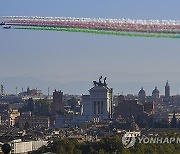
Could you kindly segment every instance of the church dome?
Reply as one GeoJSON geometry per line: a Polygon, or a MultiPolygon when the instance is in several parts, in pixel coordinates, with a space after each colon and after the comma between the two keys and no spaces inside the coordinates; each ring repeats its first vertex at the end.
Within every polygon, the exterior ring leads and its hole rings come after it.
{"type": "Polygon", "coordinates": [[[152,94],[158,94],[159,92],[159,91],[156,86],[155,88],[152,92],[152,94]]]}
{"type": "Polygon", "coordinates": [[[160,98],[160,93],[158,89],[157,88],[156,86],[155,88],[152,92],[152,97],[154,101],[155,101],[160,98]]]}
{"type": "Polygon", "coordinates": [[[139,99],[142,100],[140,99],[144,100],[146,96],[146,93],[144,89],[142,88],[144,87],[142,87],[138,94],[139,99]]]}
{"type": "Polygon", "coordinates": [[[146,94],[145,90],[142,88],[144,87],[142,87],[138,94],[138,95],[142,94],[140,95],[145,94],[146,94]]]}

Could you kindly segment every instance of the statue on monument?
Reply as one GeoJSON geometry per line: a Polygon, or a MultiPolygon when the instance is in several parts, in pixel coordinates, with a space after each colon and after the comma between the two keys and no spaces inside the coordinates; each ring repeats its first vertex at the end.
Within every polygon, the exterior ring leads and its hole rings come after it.
{"type": "Polygon", "coordinates": [[[102,76],[100,76],[99,81],[100,82],[94,81],[93,82],[94,86],[107,86],[106,81],[107,77],[104,78],[104,83],[102,83],[101,78],[102,80],[102,76]]]}
{"type": "Polygon", "coordinates": [[[106,76],[104,79],[104,86],[107,86],[106,80],[107,78],[106,76]]]}
{"type": "Polygon", "coordinates": [[[102,76],[100,76],[99,80],[99,84],[103,83],[101,82],[102,76]]]}

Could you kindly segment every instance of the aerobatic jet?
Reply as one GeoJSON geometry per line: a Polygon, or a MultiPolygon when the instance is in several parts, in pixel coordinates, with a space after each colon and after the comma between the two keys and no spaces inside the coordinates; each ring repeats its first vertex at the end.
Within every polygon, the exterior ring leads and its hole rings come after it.
{"type": "Polygon", "coordinates": [[[7,29],[11,29],[11,26],[5,26],[2,28],[7,29]]]}
{"type": "Polygon", "coordinates": [[[0,25],[5,25],[5,22],[1,22],[0,25]]]}

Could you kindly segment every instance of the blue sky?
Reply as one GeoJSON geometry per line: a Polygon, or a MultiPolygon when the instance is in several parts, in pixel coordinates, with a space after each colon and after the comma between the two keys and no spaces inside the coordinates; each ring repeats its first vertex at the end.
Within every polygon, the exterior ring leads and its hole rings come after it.
{"type": "MultiPolygon", "coordinates": [[[[180,64],[180,39],[166,39],[144,38],[139,38],[112,36],[79,33],[61,32],[34,31],[20,30],[8,30],[0,29],[0,78],[13,77],[31,77],[40,79],[46,81],[51,81],[59,83],[64,83],[84,81],[93,81],[101,75],[107,76],[109,84],[114,83],[139,83],[136,88],[128,86],[120,87],[116,89],[116,93],[123,91],[127,91],[134,94],[144,84],[149,82],[153,85],[145,87],[150,93],[155,83],[162,83],[162,86],[158,88],[163,90],[167,78],[173,85],[180,83],[180,72],[179,68],[180,64]]],[[[180,20],[180,0],[175,0],[171,1],[167,0],[153,0],[149,1],[139,0],[134,1],[130,0],[126,0],[122,1],[118,0],[62,0],[34,0],[28,1],[20,0],[16,1],[8,0],[10,1],[0,0],[0,16],[7,16],[11,15],[24,16],[53,16],[76,17],[111,18],[152,19],[167,19],[180,20]]],[[[179,93],[180,89],[174,87],[174,93],[179,93]]],[[[74,92],[78,93],[78,86],[74,92]]],[[[88,86],[85,90],[89,88],[88,86]]]]}

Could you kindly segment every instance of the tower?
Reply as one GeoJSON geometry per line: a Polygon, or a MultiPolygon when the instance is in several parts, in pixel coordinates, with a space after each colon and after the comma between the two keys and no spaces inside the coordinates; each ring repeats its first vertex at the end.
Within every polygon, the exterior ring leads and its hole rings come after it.
{"type": "Polygon", "coordinates": [[[16,86],[16,96],[17,94],[17,90],[18,90],[16,86]]]}
{"type": "Polygon", "coordinates": [[[5,95],[4,94],[4,87],[5,86],[1,85],[1,96],[5,95]]]}
{"type": "Polygon", "coordinates": [[[170,87],[168,81],[168,79],[165,86],[165,98],[169,98],[170,96],[170,87]]]}
{"type": "Polygon", "coordinates": [[[63,114],[64,110],[63,97],[63,92],[60,91],[56,91],[56,89],[53,93],[53,101],[51,107],[51,111],[52,115],[61,114],[63,114]]]}
{"type": "Polygon", "coordinates": [[[49,96],[49,86],[48,88],[48,98],[49,96]]]}

